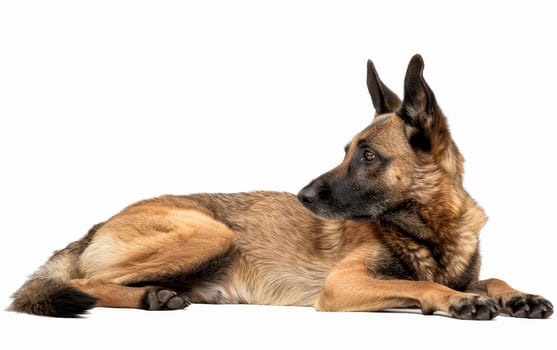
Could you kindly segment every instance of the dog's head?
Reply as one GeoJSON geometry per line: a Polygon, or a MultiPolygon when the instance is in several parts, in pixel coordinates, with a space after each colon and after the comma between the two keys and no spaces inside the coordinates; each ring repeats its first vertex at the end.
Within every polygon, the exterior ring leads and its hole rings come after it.
{"type": "Polygon", "coordinates": [[[462,185],[462,167],[463,159],[451,138],[446,120],[436,102],[435,96],[423,77],[424,64],[420,55],[415,55],[409,63],[404,83],[404,98],[402,102],[380,79],[372,62],[368,61],[367,84],[376,113],[375,117],[370,125],[354,137],[345,148],[345,157],[341,164],[315,179],[299,192],[298,197],[301,202],[316,215],[324,218],[364,220],[379,218],[383,214],[412,203],[430,204],[435,205],[435,201],[443,201],[449,196],[453,196],[462,185]]]}

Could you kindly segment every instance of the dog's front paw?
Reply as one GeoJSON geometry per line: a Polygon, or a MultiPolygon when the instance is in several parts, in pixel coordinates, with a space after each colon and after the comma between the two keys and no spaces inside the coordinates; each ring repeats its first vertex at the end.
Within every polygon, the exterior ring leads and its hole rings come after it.
{"type": "Polygon", "coordinates": [[[449,313],[454,317],[459,319],[474,320],[491,320],[499,314],[499,304],[492,298],[485,296],[473,294],[460,294],[451,297],[449,301],[449,313]]]}
{"type": "Polygon", "coordinates": [[[529,294],[514,294],[501,298],[501,302],[502,312],[513,317],[528,318],[537,318],[537,319],[550,317],[553,313],[553,306],[550,301],[540,296],[529,294]]]}

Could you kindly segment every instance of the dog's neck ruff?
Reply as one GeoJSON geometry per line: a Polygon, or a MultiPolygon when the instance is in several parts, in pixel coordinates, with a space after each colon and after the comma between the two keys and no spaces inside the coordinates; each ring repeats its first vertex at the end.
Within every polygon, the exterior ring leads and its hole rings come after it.
{"type": "Polygon", "coordinates": [[[450,212],[435,211],[435,206],[424,205],[414,201],[406,201],[383,213],[377,220],[381,230],[392,238],[407,242],[412,242],[413,246],[419,247],[419,251],[409,251],[412,256],[408,258],[415,262],[416,275],[448,285],[454,288],[463,288],[473,280],[477,279],[479,272],[479,233],[487,219],[485,213],[468,194],[464,192],[459,201],[459,205],[452,204],[450,212]],[[453,251],[461,251],[456,256],[453,251]]]}

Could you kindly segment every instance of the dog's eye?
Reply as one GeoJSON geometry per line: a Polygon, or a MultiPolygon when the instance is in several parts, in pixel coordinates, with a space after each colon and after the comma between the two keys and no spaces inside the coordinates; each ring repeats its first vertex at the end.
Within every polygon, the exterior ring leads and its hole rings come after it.
{"type": "Polygon", "coordinates": [[[376,156],[376,154],[371,151],[367,150],[364,153],[364,159],[369,162],[375,160],[376,156]]]}

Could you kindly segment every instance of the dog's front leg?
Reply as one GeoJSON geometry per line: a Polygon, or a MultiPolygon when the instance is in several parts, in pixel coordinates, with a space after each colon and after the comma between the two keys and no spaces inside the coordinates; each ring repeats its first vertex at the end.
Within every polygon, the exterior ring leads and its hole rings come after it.
{"type": "Polygon", "coordinates": [[[446,312],[456,318],[465,319],[486,320],[494,318],[499,312],[499,305],[496,301],[485,295],[459,292],[440,284],[429,281],[390,280],[371,278],[364,265],[355,266],[338,266],[327,278],[324,289],[317,299],[316,308],[322,311],[378,311],[391,308],[420,308],[424,314],[431,314],[436,311],[446,312]]]}
{"type": "Polygon", "coordinates": [[[553,313],[553,306],[550,301],[538,295],[529,294],[516,290],[503,281],[498,279],[490,279],[472,282],[465,291],[470,292],[484,294],[498,301],[501,308],[501,312],[514,317],[531,318],[549,318],[553,313]]]}

